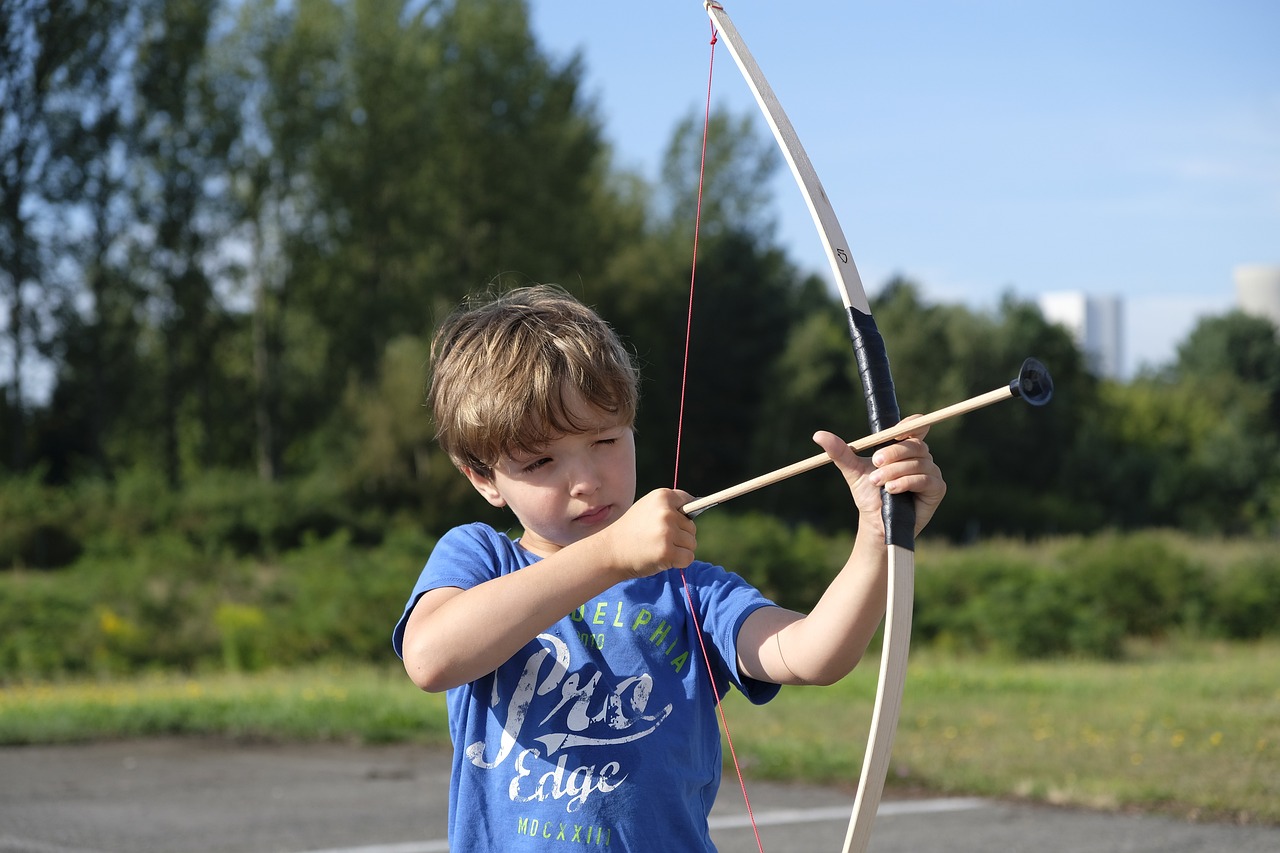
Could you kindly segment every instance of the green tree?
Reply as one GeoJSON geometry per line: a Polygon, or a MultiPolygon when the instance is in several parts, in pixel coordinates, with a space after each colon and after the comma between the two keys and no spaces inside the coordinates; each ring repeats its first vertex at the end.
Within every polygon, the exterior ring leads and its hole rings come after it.
{"type": "Polygon", "coordinates": [[[1216,530],[1274,532],[1280,525],[1280,333],[1270,320],[1238,311],[1203,319],[1180,347],[1173,370],[1179,392],[1186,398],[1179,422],[1185,425],[1185,438],[1178,469],[1185,472],[1184,494],[1179,496],[1179,516],[1183,523],[1216,530]]]}
{"type": "Polygon", "coordinates": [[[0,239],[0,269],[10,273],[9,283],[28,279],[16,292],[9,328],[15,375],[14,397],[25,403],[22,384],[27,347],[34,345],[57,374],[50,401],[28,412],[15,405],[11,431],[15,453],[31,447],[47,478],[62,483],[82,469],[109,476],[112,469],[105,441],[125,390],[127,370],[108,370],[108,366],[128,365],[135,332],[130,297],[118,247],[134,219],[127,198],[128,50],[140,22],[135,0],[53,4],[4,0],[0,18],[6,46],[0,49],[5,109],[0,134],[5,239],[0,239]],[[29,441],[23,442],[24,415],[30,418],[29,441]]]}
{"type": "Polygon", "coordinates": [[[0,390],[8,417],[0,431],[8,439],[5,457],[10,467],[22,471],[28,463],[27,423],[30,394],[24,385],[33,361],[57,334],[52,327],[71,286],[64,255],[73,251],[80,235],[67,227],[69,210],[87,193],[92,194],[94,177],[83,162],[110,156],[100,145],[99,127],[110,125],[116,101],[112,89],[119,45],[117,38],[131,5],[123,0],[105,0],[99,3],[0,0],[0,92],[4,92],[0,117],[0,304],[5,312],[3,348],[8,364],[0,390]]]}
{"type": "Polygon", "coordinates": [[[928,441],[950,485],[948,497],[931,527],[934,532],[965,540],[996,533],[1077,529],[1084,522],[1071,499],[1072,473],[1069,461],[1097,393],[1096,381],[1085,369],[1082,356],[1065,330],[1046,321],[1034,305],[1006,296],[993,314],[977,313],[963,307],[925,304],[914,283],[897,278],[879,296],[872,307],[888,346],[902,413],[930,411],[989,391],[1013,380],[1025,358],[1036,357],[1048,367],[1055,383],[1054,403],[1040,409],[1014,402],[991,407],[933,426],[928,441]]]}
{"type": "Polygon", "coordinates": [[[332,369],[369,377],[386,342],[402,333],[421,333],[436,312],[504,273],[542,280],[593,272],[590,206],[606,162],[598,124],[578,94],[580,70],[575,61],[557,68],[537,52],[523,3],[502,0],[449,4],[415,4],[366,0],[330,11],[320,0],[299,6],[296,37],[330,41],[332,49],[325,62],[338,64],[340,88],[327,94],[342,106],[315,139],[308,167],[314,207],[323,225],[309,258],[299,258],[297,285],[323,327],[333,331],[332,369]]]}
{"type": "Polygon", "coordinates": [[[774,224],[769,211],[768,180],[780,161],[772,141],[756,135],[751,122],[718,110],[710,117],[701,202],[701,223],[696,221],[702,153],[703,123],[699,117],[687,116],[674,130],[664,158],[662,187],[647,199],[651,223],[646,238],[633,244],[609,269],[598,307],[638,350],[644,381],[639,428],[642,437],[638,462],[642,489],[672,484],[679,440],[679,485],[703,494],[755,474],[760,430],[768,430],[773,365],[782,355],[793,326],[812,309],[806,284],[773,240],[774,224]],[[695,224],[699,232],[696,278],[691,270],[695,224]],[[690,338],[687,371],[685,361],[686,332],[690,338]]]}
{"type": "Polygon", "coordinates": [[[153,335],[143,339],[151,375],[138,377],[151,383],[151,431],[159,437],[161,467],[172,485],[179,486],[185,475],[242,458],[243,432],[236,427],[247,420],[241,389],[229,386],[219,364],[221,342],[229,332],[228,316],[219,299],[218,284],[226,275],[223,237],[231,230],[226,197],[228,152],[239,132],[240,90],[209,61],[208,46],[218,7],[216,0],[152,0],[144,9],[144,28],[138,43],[135,82],[139,124],[133,161],[142,172],[136,187],[140,219],[146,225],[134,249],[133,265],[146,294],[146,310],[153,335]]]}
{"type": "Polygon", "coordinates": [[[1232,377],[1262,393],[1267,401],[1267,418],[1271,435],[1280,435],[1280,330],[1268,318],[1237,311],[1201,320],[1179,347],[1174,369],[1178,377],[1201,377],[1212,381],[1225,376],[1232,377]]]}
{"type": "Polygon", "coordinates": [[[347,387],[350,377],[372,383],[387,344],[401,335],[422,337],[462,297],[493,282],[597,280],[612,247],[627,237],[612,211],[607,152],[591,107],[579,94],[581,67],[576,59],[557,66],[537,51],[524,4],[513,0],[455,3],[306,0],[287,7],[264,2],[242,17],[240,38],[247,68],[262,75],[253,102],[260,111],[238,166],[257,264],[247,281],[253,291],[259,423],[269,423],[277,456],[294,467],[311,468],[325,455],[349,451],[344,410],[333,407],[333,389],[347,387]]]}

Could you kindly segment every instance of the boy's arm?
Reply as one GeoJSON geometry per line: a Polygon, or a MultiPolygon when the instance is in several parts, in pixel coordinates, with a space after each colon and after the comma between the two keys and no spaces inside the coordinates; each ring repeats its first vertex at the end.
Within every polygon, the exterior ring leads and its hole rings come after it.
{"type": "Polygon", "coordinates": [[[692,498],[682,491],[656,490],[635,503],[620,519],[596,534],[566,546],[534,564],[467,589],[444,587],[428,591],[417,600],[405,626],[402,651],[405,669],[416,685],[425,691],[437,692],[466,683],[492,672],[538,634],[588,600],[624,580],[691,564],[696,543],[696,527],[679,509],[692,498]]]}
{"type": "Polygon", "coordinates": [[[915,494],[917,534],[928,523],[947,488],[925,444],[921,435],[879,449],[869,461],[856,456],[845,443],[830,433],[818,433],[814,439],[829,453],[848,483],[859,513],[856,539],[848,560],[808,616],[776,607],[760,608],[749,616],[738,633],[739,670],[748,677],[783,684],[831,684],[848,674],[859,662],[885,613],[887,589],[887,553],[880,510],[882,485],[892,493],[911,492],[915,494]]]}

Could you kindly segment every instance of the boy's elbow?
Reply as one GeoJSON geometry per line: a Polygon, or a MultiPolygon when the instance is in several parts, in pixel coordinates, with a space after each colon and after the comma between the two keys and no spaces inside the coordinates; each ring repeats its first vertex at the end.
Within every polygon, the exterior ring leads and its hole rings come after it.
{"type": "Polygon", "coordinates": [[[834,660],[816,673],[807,683],[817,686],[826,687],[833,686],[852,672],[858,665],[863,657],[860,653],[853,657],[834,660]]]}
{"type": "Polygon", "coordinates": [[[808,686],[829,687],[839,682],[850,670],[841,670],[828,668],[804,678],[803,683],[808,686]]]}
{"type": "Polygon", "coordinates": [[[447,683],[447,679],[442,671],[425,665],[406,654],[404,661],[404,667],[410,679],[420,690],[430,693],[438,693],[444,691],[455,685],[447,683]]]}
{"type": "Polygon", "coordinates": [[[442,692],[456,685],[444,655],[440,654],[420,632],[411,632],[406,634],[403,646],[402,657],[405,670],[411,681],[422,691],[432,693],[442,692]]]}

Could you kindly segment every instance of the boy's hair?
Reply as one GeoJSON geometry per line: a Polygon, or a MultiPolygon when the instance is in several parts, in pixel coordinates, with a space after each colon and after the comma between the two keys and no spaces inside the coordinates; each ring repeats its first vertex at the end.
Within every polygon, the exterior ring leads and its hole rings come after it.
{"type": "Polygon", "coordinates": [[[469,299],[444,320],[431,341],[431,373],[426,402],[434,418],[437,440],[458,467],[468,468],[488,479],[499,459],[514,452],[532,453],[559,436],[581,432],[588,426],[577,421],[569,407],[578,399],[632,426],[638,405],[638,370],[614,330],[596,313],[556,285],[537,285],[469,299]]]}

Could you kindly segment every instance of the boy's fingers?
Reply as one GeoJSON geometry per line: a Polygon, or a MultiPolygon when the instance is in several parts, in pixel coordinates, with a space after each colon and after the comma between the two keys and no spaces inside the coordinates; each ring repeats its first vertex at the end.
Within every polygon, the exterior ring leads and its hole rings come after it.
{"type": "MultiPolygon", "coordinates": [[[[927,436],[931,425],[925,424],[910,433],[910,437],[921,439],[927,436]]],[[[901,419],[901,423],[908,424],[912,421],[924,416],[919,413],[914,413],[901,419]]]]}
{"type": "Polygon", "coordinates": [[[836,464],[843,466],[855,463],[858,457],[844,440],[830,431],[820,430],[813,435],[813,441],[819,445],[836,464]]]}

